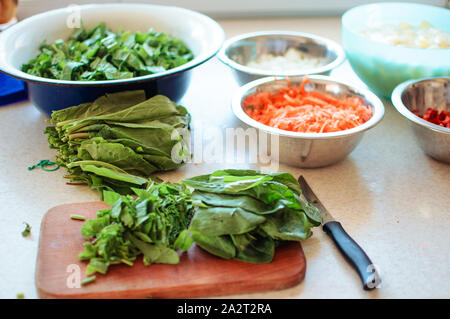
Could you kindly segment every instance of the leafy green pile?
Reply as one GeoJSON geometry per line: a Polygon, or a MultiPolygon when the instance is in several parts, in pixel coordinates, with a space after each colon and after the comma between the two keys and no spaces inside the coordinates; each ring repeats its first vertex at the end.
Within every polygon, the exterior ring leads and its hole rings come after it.
{"type": "Polygon", "coordinates": [[[103,22],[90,30],[85,30],[84,26],[74,31],[68,41],[58,40],[51,44],[47,44],[45,40],[39,48],[40,52],[38,56],[22,66],[22,71],[36,76],[54,79],[85,81],[108,80],[124,79],[158,73],[180,66],[192,60],[194,56],[189,48],[179,39],[163,33],[150,30],[146,33],[137,32],[133,33],[121,30],[115,33],[108,29],[103,22]]]}
{"type": "Polygon", "coordinates": [[[311,228],[320,225],[321,219],[319,211],[313,206],[305,202],[300,198],[301,190],[299,184],[291,174],[279,172],[272,173],[253,170],[233,170],[219,170],[211,174],[199,176],[183,180],[183,184],[195,189],[192,195],[193,201],[201,203],[189,226],[189,231],[197,245],[213,254],[226,259],[234,258],[243,261],[255,263],[266,263],[272,261],[274,254],[275,248],[281,241],[303,241],[312,235],[311,228]]]}
{"type": "Polygon", "coordinates": [[[111,208],[98,211],[96,219],[87,220],[83,225],[81,231],[84,238],[88,240],[84,243],[85,249],[79,255],[80,260],[90,260],[86,270],[87,276],[96,273],[106,274],[109,265],[123,263],[131,266],[139,255],[143,255],[143,263],[147,265],[158,263],[175,264],[179,263],[179,256],[175,249],[185,247],[185,240],[189,240],[186,231],[194,210],[190,196],[190,191],[181,185],[173,183],[163,183],[151,182],[146,189],[133,189],[137,196],[136,200],[130,195],[123,196],[111,191],[105,191],[104,200],[111,208]]]}
{"type": "Polygon", "coordinates": [[[184,107],[177,105],[165,96],[159,95],[146,100],[144,91],[127,91],[103,96],[91,103],[87,103],[53,112],[51,122],[57,125],[47,127],[44,132],[48,134],[48,141],[51,148],[57,149],[56,160],[58,164],[67,167],[68,173],[67,178],[76,183],[85,183],[102,193],[104,189],[113,191],[123,194],[129,194],[132,187],[145,188],[149,175],[155,172],[174,169],[183,164],[183,159],[189,158],[190,154],[183,140],[183,134],[179,134],[178,129],[189,129],[190,115],[184,107]],[[175,163],[171,155],[175,149],[178,153],[175,163]]]}

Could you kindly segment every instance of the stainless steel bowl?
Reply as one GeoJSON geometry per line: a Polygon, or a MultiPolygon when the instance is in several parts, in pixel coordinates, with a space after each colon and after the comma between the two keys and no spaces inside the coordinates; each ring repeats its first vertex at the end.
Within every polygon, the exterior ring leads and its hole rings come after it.
{"type": "Polygon", "coordinates": [[[433,78],[426,78],[407,81],[397,86],[392,93],[392,102],[395,107],[404,117],[408,119],[418,143],[422,150],[427,154],[435,159],[446,163],[450,163],[450,129],[431,123],[415,115],[411,110],[418,110],[420,114],[425,114],[426,110],[431,107],[440,111],[443,110],[450,112],[450,77],[437,77],[433,78]]]}
{"type": "Polygon", "coordinates": [[[245,34],[234,37],[225,42],[218,54],[218,59],[231,68],[238,83],[241,85],[260,78],[270,76],[288,77],[295,76],[300,76],[310,74],[320,74],[327,75],[345,60],[345,54],[341,46],[335,42],[325,38],[305,33],[282,31],[265,31],[245,34]],[[287,72],[276,72],[257,69],[246,66],[248,62],[265,53],[276,55],[284,54],[289,48],[293,48],[316,57],[323,57],[328,61],[326,65],[311,69],[295,70],[287,72]]]}
{"type": "MultiPolygon", "coordinates": [[[[232,103],[232,109],[237,118],[248,126],[277,137],[275,145],[271,143],[267,146],[272,159],[292,166],[310,168],[331,165],[345,158],[360,142],[364,132],[378,124],[384,116],[384,105],[377,96],[368,90],[360,88],[335,80],[327,76],[316,75],[307,77],[311,82],[306,85],[307,90],[311,89],[341,97],[352,96],[359,96],[363,98],[365,103],[373,109],[373,115],[367,122],[354,128],[338,132],[324,133],[301,133],[283,130],[264,125],[248,116],[242,108],[242,101],[247,95],[263,91],[275,91],[288,86],[287,78],[268,77],[251,82],[241,87],[233,98],[232,103]]],[[[289,77],[290,86],[300,86],[304,77],[289,77]]]]}

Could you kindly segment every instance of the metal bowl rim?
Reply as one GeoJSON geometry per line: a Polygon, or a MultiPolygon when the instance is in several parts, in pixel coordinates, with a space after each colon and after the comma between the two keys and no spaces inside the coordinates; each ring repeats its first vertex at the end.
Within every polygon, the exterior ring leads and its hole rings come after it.
{"type": "Polygon", "coordinates": [[[403,82],[395,87],[392,93],[391,98],[392,103],[399,113],[412,122],[433,131],[440,132],[446,134],[450,134],[450,129],[442,127],[433,123],[427,121],[421,118],[410,111],[404,104],[401,97],[406,88],[416,83],[425,81],[441,79],[445,79],[450,80],[450,76],[441,76],[437,77],[427,77],[418,79],[414,79],[403,82]]]}
{"type": "Polygon", "coordinates": [[[272,31],[263,31],[247,33],[235,36],[225,41],[222,47],[217,54],[217,58],[223,63],[234,69],[253,75],[264,76],[295,76],[328,72],[342,64],[345,60],[345,53],[343,48],[337,42],[323,37],[312,34],[292,31],[280,31],[274,30],[272,31]],[[259,36],[290,36],[310,39],[317,43],[321,42],[327,45],[337,56],[332,62],[317,68],[310,69],[306,69],[300,72],[279,72],[275,73],[272,71],[267,71],[249,67],[238,63],[229,58],[226,52],[229,47],[236,42],[259,36]]]}
{"type": "Polygon", "coordinates": [[[350,129],[337,132],[319,133],[307,133],[295,132],[274,128],[263,124],[253,119],[244,112],[241,103],[244,96],[252,89],[262,84],[290,78],[292,82],[293,77],[277,77],[275,76],[262,78],[248,83],[239,88],[232,99],[232,110],[236,117],[244,123],[267,133],[287,137],[302,139],[328,139],[348,137],[354,135],[364,132],[375,126],[383,119],[385,110],[382,101],[373,93],[367,89],[361,88],[349,83],[334,79],[333,77],[321,75],[310,75],[307,79],[325,81],[331,84],[340,84],[348,87],[366,99],[371,105],[374,111],[372,117],[366,122],[356,127],[350,129]]]}

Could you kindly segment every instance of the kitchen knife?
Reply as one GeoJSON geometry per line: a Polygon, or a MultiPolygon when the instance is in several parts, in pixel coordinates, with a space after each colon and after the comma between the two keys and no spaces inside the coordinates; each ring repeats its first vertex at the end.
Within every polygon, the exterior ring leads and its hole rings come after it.
{"type": "Polygon", "coordinates": [[[371,290],[379,286],[381,279],[377,270],[369,258],[359,245],[345,232],[340,222],[336,221],[326,209],[309,186],[303,176],[300,176],[298,180],[302,190],[302,194],[306,201],[315,206],[319,210],[323,220],[322,225],[323,230],[331,237],[339,249],[346,258],[349,263],[353,266],[358,273],[363,283],[364,290],[371,290]]]}

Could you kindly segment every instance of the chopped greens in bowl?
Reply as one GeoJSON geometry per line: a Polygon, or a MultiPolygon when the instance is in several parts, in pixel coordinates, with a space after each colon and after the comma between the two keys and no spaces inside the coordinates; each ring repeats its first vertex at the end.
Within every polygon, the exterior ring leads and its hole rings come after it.
{"type": "Polygon", "coordinates": [[[45,41],[39,46],[40,54],[34,59],[22,65],[22,71],[35,76],[54,79],[77,81],[93,81],[125,79],[158,73],[181,66],[194,58],[192,51],[184,44],[182,40],[161,32],[156,32],[151,29],[146,33],[125,31],[121,30],[115,34],[102,22],[91,30],[87,30],[82,26],[74,31],[67,41],[59,40],[49,44],[45,41]]]}
{"type": "Polygon", "coordinates": [[[201,13],[180,7],[126,2],[128,3],[112,3],[90,4],[76,6],[85,28],[78,28],[78,22],[68,23],[69,14],[66,7],[47,11],[22,20],[0,33],[0,72],[26,82],[31,103],[50,118],[54,111],[90,102],[106,94],[135,90],[144,90],[147,98],[157,95],[163,95],[175,102],[180,102],[189,87],[193,70],[211,59],[221,47],[225,36],[222,28],[216,21],[201,13]],[[39,47],[46,48],[47,52],[39,52],[39,47]],[[99,39],[93,41],[88,40],[99,35],[99,39]],[[70,42],[75,51],[71,52],[70,42]],[[63,59],[62,54],[71,58],[63,59]],[[101,34],[104,27],[105,37],[101,34]],[[42,45],[46,38],[48,43],[42,45]]]}

